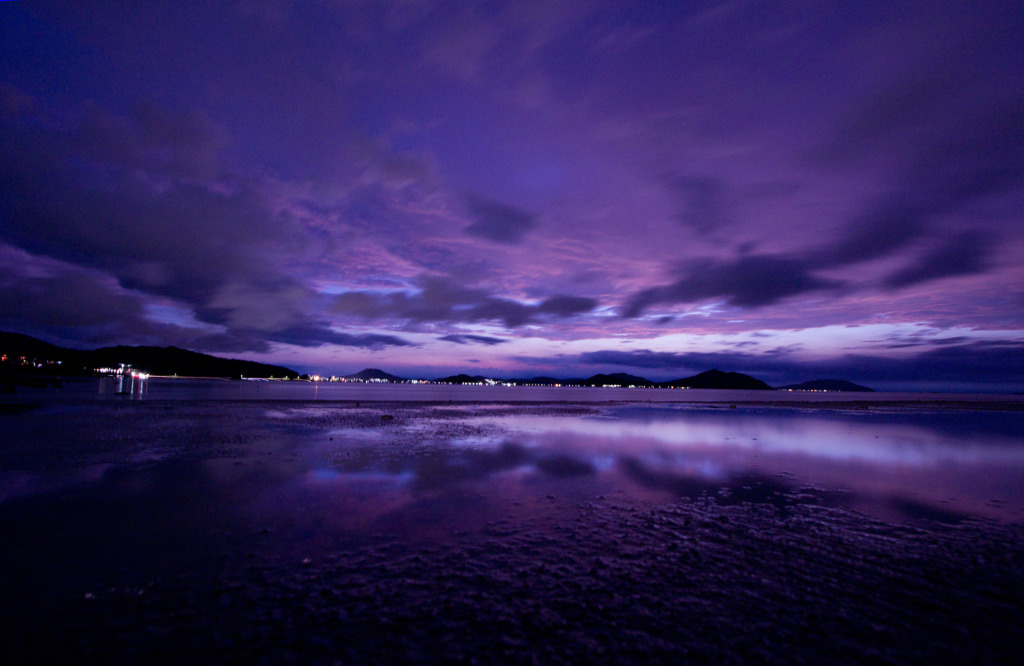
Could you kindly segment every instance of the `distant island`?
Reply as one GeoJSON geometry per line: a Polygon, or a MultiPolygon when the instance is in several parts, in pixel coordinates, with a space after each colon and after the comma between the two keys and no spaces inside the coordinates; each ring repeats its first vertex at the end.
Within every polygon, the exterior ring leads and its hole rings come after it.
{"type": "Polygon", "coordinates": [[[370,368],[339,378],[345,381],[359,382],[400,383],[408,382],[408,380],[391,374],[375,368],[370,368]]]}
{"type": "Polygon", "coordinates": [[[462,373],[432,380],[403,378],[376,368],[369,368],[344,376],[302,375],[286,367],[236,359],[228,359],[174,347],[134,346],[105,347],[93,350],[79,350],[63,348],[23,334],[0,332],[0,376],[10,377],[81,376],[129,370],[160,376],[197,377],[235,379],[276,379],[376,383],[424,383],[476,385],[598,387],[702,389],[872,392],[874,390],[845,380],[820,379],[774,388],[763,381],[745,374],[712,369],[690,377],[660,382],[625,373],[598,374],[585,378],[561,379],[543,376],[526,379],[502,379],[462,373]]]}
{"type": "Polygon", "coordinates": [[[713,369],[689,378],[666,382],[661,386],[679,388],[750,390],[772,390],[771,386],[760,380],[744,374],[735,372],[724,372],[713,369]]]}
{"type": "Polygon", "coordinates": [[[716,369],[712,369],[691,377],[662,382],[654,382],[642,377],[623,373],[599,374],[587,378],[559,379],[548,377],[538,377],[527,379],[498,380],[481,376],[469,376],[464,374],[438,379],[436,383],[461,384],[495,384],[502,383],[518,385],[541,386],[613,387],[652,388],[720,389],[739,390],[774,390],[771,386],[756,378],[736,372],[724,372],[716,369]]]}
{"type": "Polygon", "coordinates": [[[853,392],[875,392],[874,389],[859,385],[845,380],[827,379],[819,379],[796,384],[778,387],[779,390],[800,391],[830,391],[853,392]]]}

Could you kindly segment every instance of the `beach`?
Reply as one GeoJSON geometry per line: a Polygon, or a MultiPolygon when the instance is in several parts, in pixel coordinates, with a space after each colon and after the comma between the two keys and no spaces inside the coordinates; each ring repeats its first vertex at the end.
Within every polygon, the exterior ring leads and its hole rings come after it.
{"type": "Polygon", "coordinates": [[[158,400],[52,400],[44,393],[23,393],[0,412],[9,439],[0,456],[4,645],[16,663],[39,659],[227,663],[513,662],[518,663],[642,662],[770,663],[971,661],[1006,663],[1017,655],[1024,611],[1020,411],[960,404],[803,406],[731,401],[697,405],[464,402],[460,403],[158,400]]]}

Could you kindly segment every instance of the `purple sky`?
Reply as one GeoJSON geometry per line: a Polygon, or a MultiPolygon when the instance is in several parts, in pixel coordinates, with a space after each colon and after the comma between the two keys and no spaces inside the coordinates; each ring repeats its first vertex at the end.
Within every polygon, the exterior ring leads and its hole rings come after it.
{"type": "Polygon", "coordinates": [[[77,348],[124,343],[172,345],[329,374],[376,367],[407,376],[435,377],[457,371],[504,376],[576,376],[625,371],[655,379],[678,378],[714,367],[753,374],[775,385],[821,377],[841,377],[883,389],[1020,391],[1024,389],[1024,19],[1018,0],[887,2],[465,2],[360,0],[58,3],[23,0],[0,5],[0,327],[77,348]]]}

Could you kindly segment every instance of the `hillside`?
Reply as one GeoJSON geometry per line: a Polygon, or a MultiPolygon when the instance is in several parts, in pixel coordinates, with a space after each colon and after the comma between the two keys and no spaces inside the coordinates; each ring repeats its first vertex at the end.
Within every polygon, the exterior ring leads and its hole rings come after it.
{"type": "Polygon", "coordinates": [[[91,363],[97,367],[115,367],[120,363],[130,364],[134,368],[156,375],[203,377],[224,377],[231,378],[250,377],[257,378],[274,377],[278,378],[297,377],[298,373],[285,367],[234,359],[227,359],[174,347],[158,347],[142,346],[136,347],[118,346],[98,349],[90,353],[91,363]]]}
{"type": "Polygon", "coordinates": [[[239,378],[297,377],[298,373],[285,367],[235,359],[228,359],[174,347],[126,346],[107,347],[93,350],[74,350],[53,345],[26,335],[0,332],[0,353],[9,357],[3,364],[3,371],[8,374],[88,375],[100,367],[118,367],[122,364],[129,365],[134,369],[156,375],[239,378]]]}
{"type": "Polygon", "coordinates": [[[463,373],[456,375],[433,380],[434,383],[449,384],[479,384],[486,383],[487,378],[482,376],[470,376],[463,373]]]}
{"type": "Polygon", "coordinates": [[[862,386],[846,380],[824,379],[806,381],[799,384],[788,385],[779,387],[780,390],[808,391],[828,391],[851,392],[874,392],[874,389],[862,386]]]}
{"type": "Polygon", "coordinates": [[[741,373],[733,372],[723,372],[716,369],[712,369],[691,377],[662,383],[658,386],[665,387],[702,389],[753,390],[773,390],[770,386],[758,379],[741,373]]]}
{"type": "Polygon", "coordinates": [[[644,378],[624,373],[612,373],[610,374],[598,374],[577,383],[581,386],[623,386],[621,387],[636,386],[649,387],[655,384],[644,378]]]}
{"type": "Polygon", "coordinates": [[[379,382],[392,382],[399,383],[408,381],[404,378],[396,376],[376,368],[368,368],[341,378],[348,381],[379,382]]]}

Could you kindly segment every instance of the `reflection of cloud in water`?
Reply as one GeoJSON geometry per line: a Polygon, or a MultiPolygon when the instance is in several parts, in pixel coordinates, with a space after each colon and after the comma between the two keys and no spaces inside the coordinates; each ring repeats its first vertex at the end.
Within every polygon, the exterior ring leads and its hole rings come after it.
{"type": "Polygon", "coordinates": [[[594,474],[596,471],[595,467],[588,461],[570,456],[565,454],[556,454],[549,456],[540,458],[536,463],[537,468],[541,471],[551,476],[563,478],[579,476],[588,476],[594,474]]]}
{"type": "Polygon", "coordinates": [[[380,472],[364,472],[344,473],[332,468],[317,468],[308,471],[305,475],[304,479],[307,484],[312,485],[339,483],[353,485],[359,484],[388,486],[399,486],[407,484],[414,479],[415,475],[410,472],[391,474],[380,472]]]}
{"type": "Polygon", "coordinates": [[[858,460],[915,465],[930,465],[946,461],[969,463],[999,461],[1024,462],[1024,449],[1017,445],[1022,441],[991,434],[984,441],[953,439],[922,425],[904,424],[880,424],[872,420],[856,421],[800,416],[785,412],[754,413],[738,410],[732,413],[711,415],[693,411],[681,411],[671,417],[640,420],[602,417],[569,418],[554,416],[513,415],[494,418],[483,417],[473,422],[497,422],[521,432],[541,435],[547,440],[562,438],[567,445],[574,443],[588,449],[595,441],[613,449],[628,451],[651,447],[678,450],[694,450],[732,448],[769,454],[793,453],[837,460],[858,460]]]}
{"type": "Polygon", "coordinates": [[[515,463],[530,474],[554,479],[591,478],[683,496],[713,494],[724,488],[730,498],[777,503],[774,493],[810,486],[824,490],[844,491],[837,496],[829,491],[829,501],[855,502],[860,508],[914,517],[934,515],[959,516],[961,511],[1010,517],[1004,506],[988,502],[994,496],[1022,511],[1024,495],[1017,480],[1024,471],[1024,448],[1018,438],[1009,437],[1002,422],[984,437],[962,435],[986,431],[987,419],[1005,419],[1005,415],[960,413],[958,418],[977,421],[959,426],[960,437],[946,425],[936,426],[947,414],[915,413],[884,416],[843,413],[809,414],[793,410],[740,409],[736,411],[630,407],[611,407],[601,416],[582,415],[564,416],[524,412],[466,418],[471,426],[503,429],[517,440],[515,446],[488,434],[436,443],[430,464],[415,467],[420,489],[482,478],[510,466],[510,451],[515,451],[515,463]]]}
{"type": "Polygon", "coordinates": [[[91,484],[99,481],[112,466],[108,464],[101,464],[53,472],[38,472],[0,471],[0,503],[13,499],[62,490],[69,488],[91,484]]]}
{"type": "Polygon", "coordinates": [[[393,411],[395,419],[381,422],[382,408],[362,409],[308,406],[284,409],[288,416],[318,429],[320,436],[305,454],[314,468],[302,483],[356,494],[369,503],[374,492],[406,494],[405,501],[422,502],[453,492],[494,492],[504,496],[573,492],[579,498],[611,491],[660,502],[683,496],[710,496],[724,502],[768,503],[780,507],[798,497],[849,504],[884,517],[938,517],[948,521],[966,514],[1008,518],[1024,510],[1024,491],[1018,481],[1024,470],[1024,448],[1012,425],[1021,415],[960,412],[955,416],[934,412],[867,413],[743,407],[726,409],[686,406],[612,405],[586,411],[490,407],[475,409],[393,411]]]}
{"type": "Polygon", "coordinates": [[[437,488],[460,482],[480,479],[496,472],[509,470],[528,464],[530,456],[525,448],[518,444],[510,442],[506,442],[492,450],[469,450],[455,451],[441,447],[415,461],[416,486],[421,489],[437,488]]]}

